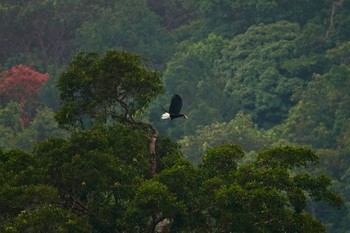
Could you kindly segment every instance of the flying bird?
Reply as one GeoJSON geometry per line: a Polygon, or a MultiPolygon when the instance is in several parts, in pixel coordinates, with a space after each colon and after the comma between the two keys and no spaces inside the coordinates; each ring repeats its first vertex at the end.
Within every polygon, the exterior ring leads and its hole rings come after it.
{"type": "Polygon", "coordinates": [[[182,100],[180,96],[176,94],[172,97],[169,109],[169,111],[165,111],[162,115],[161,118],[162,120],[166,120],[170,118],[172,120],[176,118],[183,117],[183,118],[188,119],[189,118],[185,115],[180,113],[182,106],[182,100]]]}

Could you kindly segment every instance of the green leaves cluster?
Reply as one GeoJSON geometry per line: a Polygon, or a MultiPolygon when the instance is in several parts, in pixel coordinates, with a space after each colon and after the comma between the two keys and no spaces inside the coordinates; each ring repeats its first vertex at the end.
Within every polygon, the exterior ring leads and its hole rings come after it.
{"type": "Polygon", "coordinates": [[[75,126],[79,125],[84,128],[89,127],[93,122],[104,123],[113,120],[121,121],[126,118],[141,112],[145,109],[150,102],[162,89],[162,84],[156,71],[149,71],[141,62],[140,57],[122,51],[108,50],[102,58],[96,53],[79,53],[68,66],[66,70],[60,77],[58,84],[58,88],[60,92],[60,96],[63,106],[56,115],[56,119],[60,125],[71,125],[75,126]]]}

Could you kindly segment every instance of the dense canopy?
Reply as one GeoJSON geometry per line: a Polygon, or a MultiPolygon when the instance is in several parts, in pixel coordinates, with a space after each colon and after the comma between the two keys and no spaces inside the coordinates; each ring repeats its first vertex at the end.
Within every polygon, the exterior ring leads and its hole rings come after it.
{"type": "Polygon", "coordinates": [[[145,0],[117,1],[111,0],[23,1],[3,0],[0,4],[0,208],[0,232],[204,232],[346,232],[350,223],[350,146],[350,1],[344,0],[217,0],[145,0]],[[188,120],[161,121],[160,116],[175,92],[183,98],[182,112],[189,116],[188,120]],[[336,209],[341,200],[335,193],[343,197],[344,205],[336,209]]]}

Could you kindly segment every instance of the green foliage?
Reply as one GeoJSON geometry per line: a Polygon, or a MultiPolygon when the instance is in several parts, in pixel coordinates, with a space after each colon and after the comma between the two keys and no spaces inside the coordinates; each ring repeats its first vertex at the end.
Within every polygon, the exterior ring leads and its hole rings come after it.
{"type": "Polygon", "coordinates": [[[204,16],[204,26],[206,30],[222,35],[228,38],[244,33],[250,26],[262,23],[268,24],[282,20],[284,20],[303,25],[314,18],[320,17],[324,17],[326,13],[322,9],[328,8],[330,4],[327,0],[317,2],[310,0],[299,0],[291,2],[286,0],[252,0],[248,1],[240,0],[221,0],[219,1],[203,0],[200,6],[204,16]]]}
{"type": "Polygon", "coordinates": [[[14,222],[6,225],[2,228],[2,232],[7,233],[13,233],[36,232],[58,232],[71,233],[75,232],[84,233],[92,232],[92,228],[88,225],[80,218],[66,210],[49,205],[48,206],[44,206],[33,211],[34,212],[23,211],[17,216],[14,222]]]}
{"type": "MultiPolygon", "coordinates": [[[[228,144],[209,150],[204,158],[203,163],[197,168],[193,168],[189,163],[178,161],[173,167],[164,170],[154,178],[166,185],[167,189],[175,196],[177,201],[184,204],[186,213],[182,213],[180,220],[168,218],[168,226],[170,230],[176,227],[184,232],[201,232],[205,231],[226,232],[236,231],[247,232],[326,232],[324,226],[310,214],[305,211],[310,201],[321,201],[336,206],[341,205],[342,199],[328,188],[331,186],[331,179],[323,175],[312,175],[306,172],[302,167],[314,164],[318,158],[310,149],[301,147],[282,146],[265,149],[258,153],[257,160],[250,164],[238,165],[238,163],[245,155],[239,146],[228,144]]],[[[158,217],[164,215],[152,215],[158,217]]],[[[159,188],[163,186],[158,184],[159,188]]]]}
{"type": "Polygon", "coordinates": [[[23,128],[23,125],[21,124],[20,113],[20,106],[19,104],[14,102],[11,102],[6,105],[0,110],[0,124],[6,127],[11,128],[9,129],[15,133],[16,133],[20,132],[23,128]]]}
{"type": "Polygon", "coordinates": [[[63,70],[64,69],[59,67],[53,66],[49,66],[46,71],[50,74],[48,79],[43,85],[39,91],[38,95],[39,99],[40,102],[45,106],[55,111],[59,109],[60,105],[59,95],[57,87],[57,84],[59,76],[63,70]]]}
{"type": "Polygon", "coordinates": [[[108,50],[102,58],[96,53],[87,53],[81,52],[75,57],[62,74],[58,82],[58,86],[63,107],[57,113],[56,118],[59,124],[63,126],[65,125],[87,127],[92,124],[91,122],[107,123],[110,119],[122,121],[125,117],[133,116],[137,113],[141,112],[162,89],[162,85],[159,76],[156,72],[148,70],[141,62],[139,57],[125,52],[113,50],[108,50]]]}
{"type": "Polygon", "coordinates": [[[153,232],[162,228],[172,232],[233,231],[237,229],[242,232],[284,232],[325,232],[323,225],[306,212],[309,196],[311,201],[323,202],[333,205],[339,205],[342,201],[337,194],[329,190],[331,179],[323,175],[311,175],[301,168],[317,160],[317,156],[308,148],[284,146],[266,149],[258,153],[257,159],[251,163],[242,165],[239,161],[246,155],[239,146],[228,144],[208,150],[201,165],[196,167],[179,155],[178,146],[171,144],[166,145],[167,138],[161,139],[161,154],[159,158],[163,165],[156,176],[152,178],[148,177],[147,144],[143,139],[143,131],[124,125],[94,127],[88,130],[74,133],[69,138],[51,138],[37,144],[32,154],[19,151],[5,151],[0,153],[0,200],[3,208],[0,212],[0,229],[5,232],[47,231],[56,232],[111,232],[115,231],[136,232],[153,232]]]}
{"type": "Polygon", "coordinates": [[[0,149],[20,148],[30,152],[36,140],[44,141],[32,153],[1,151],[0,180],[1,200],[0,213],[1,231],[17,232],[34,231],[88,232],[131,231],[138,230],[126,222],[137,208],[142,229],[152,230],[164,227],[170,232],[228,232],[232,231],[259,232],[323,232],[325,228],[314,218],[322,221],[329,232],[343,233],[349,230],[349,203],[348,173],[350,148],[349,87],[349,39],[350,1],[278,0],[220,0],[180,1],[176,0],[118,1],[106,0],[70,1],[43,0],[14,1],[4,0],[0,2],[0,22],[0,69],[4,70],[21,63],[29,65],[34,63],[37,70],[51,75],[40,94],[40,101],[48,107],[39,109],[33,122],[26,128],[22,127],[20,119],[21,106],[11,103],[1,106],[0,113],[0,149]],[[148,178],[148,163],[144,156],[147,152],[143,134],[126,127],[94,128],[86,134],[78,133],[69,138],[44,140],[51,135],[62,135],[53,119],[53,111],[60,109],[56,82],[62,69],[78,50],[92,50],[100,54],[111,48],[131,51],[142,55],[154,69],[164,70],[163,79],[167,93],[152,104],[153,99],[160,91],[161,82],[158,77],[145,80],[126,77],[126,86],[139,88],[129,100],[127,108],[113,99],[121,93],[114,88],[109,73],[124,67],[112,59],[104,60],[105,66],[91,65],[105,57],[84,53],[86,64],[77,62],[74,69],[69,65],[71,74],[65,82],[74,89],[71,93],[76,102],[63,100],[64,110],[60,116],[61,122],[89,127],[94,123],[114,123],[140,116],[143,112],[162,134],[179,140],[186,157],[198,164],[206,153],[217,151],[212,168],[208,163],[195,168],[183,159],[177,144],[166,137],[159,137],[156,144],[158,176],[153,179],[148,178]],[[184,97],[184,112],[191,118],[187,121],[159,122],[160,106],[166,107],[173,92],[184,97]],[[268,149],[258,153],[259,149],[276,143],[310,144],[320,155],[321,163],[308,169],[309,175],[303,173],[305,164],[313,163],[313,154],[302,149],[284,148],[268,149]],[[154,216],[138,207],[152,200],[151,195],[144,199],[135,196],[136,190],[147,196],[147,192],[157,195],[166,202],[157,209],[167,213],[154,216]],[[226,155],[220,160],[220,149],[214,148],[223,143],[240,144],[247,153],[240,161],[226,155]],[[330,186],[345,197],[345,208],[340,211],[334,210],[321,202],[312,203],[310,198],[336,203],[337,199],[324,190],[330,186]],[[144,86],[148,88],[146,98],[133,100],[144,86]],[[317,177],[318,172],[330,174],[338,183],[332,183],[324,176],[317,177]],[[222,168],[227,172],[215,171],[215,166],[222,168]],[[134,209],[128,208],[132,201],[134,209]],[[174,207],[173,213],[167,208],[174,207]],[[146,109],[151,102],[151,110],[146,109]]]}
{"type": "Polygon", "coordinates": [[[145,0],[132,0],[128,1],[118,1],[110,7],[105,7],[97,9],[99,17],[91,19],[78,29],[78,35],[76,41],[84,50],[91,51],[103,52],[108,49],[118,49],[139,54],[147,59],[151,62],[152,66],[160,69],[164,67],[166,59],[167,61],[172,54],[173,46],[173,40],[161,25],[159,19],[155,13],[150,10],[145,0]]]}
{"type": "Polygon", "coordinates": [[[163,170],[171,167],[180,160],[184,160],[183,156],[180,151],[180,147],[177,142],[175,142],[168,137],[158,137],[157,142],[157,149],[156,147],[157,155],[157,171],[159,172],[163,170]]]}
{"type": "Polygon", "coordinates": [[[291,146],[280,146],[271,149],[267,149],[260,153],[259,154],[257,159],[257,163],[260,166],[271,166],[276,167],[281,166],[290,169],[298,167],[306,166],[308,162],[314,162],[318,160],[318,158],[313,151],[309,148],[302,148],[304,147],[295,148],[291,146]]]}
{"type": "Polygon", "coordinates": [[[156,181],[146,181],[139,187],[134,198],[131,202],[126,211],[126,219],[123,221],[128,225],[127,230],[130,232],[154,232],[156,225],[160,222],[166,218],[173,219],[177,221],[181,221],[181,216],[184,212],[184,206],[180,203],[177,202],[175,196],[171,194],[165,185],[156,181]]]}
{"type": "Polygon", "coordinates": [[[163,75],[166,90],[165,94],[158,105],[154,104],[151,110],[151,121],[163,132],[175,138],[188,134],[194,133],[198,126],[209,124],[214,119],[221,120],[221,115],[219,111],[218,104],[223,97],[221,93],[222,83],[218,78],[215,83],[211,81],[213,77],[213,69],[215,61],[221,56],[221,51],[227,42],[221,37],[211,33],[207,38],[194,44],[183,43],[180,50],[174,55],[163,75]],[[166,122],[159,122],[159,104],[163,106],[167,109],[171,96],[175,93],[180,94],[183,100],[183,111],[190,117],[189,121],[178,123],[174,121],[171,125],[166,122]]]}
{"type": "Polygon", "coordinates": [[[186,136],[179,141],[182,151],[187,158],[194,163],[197,164],[201,162],[203,154],[209,149],[222,144],[231,143],[241,145],[244,150],[250,152],[258,150],[272,143],[275,138],[266,131],[260,129],[254,124],[249,116],[239,112],[234,119],[228,122],[218,123],[214,123],[210,125],[201,127],[197,130],[195,135],[190,136],[186,136]]]}
{"type": "Polygon", "coordinates": [[[0,152],[0,199],[1,203],[0,214],[0,228],[2,232],[22,232],[19,230],[16,231],[14,227],[11,227],[9,222],[11,221],[17,216],[22,214],[24,210],[33,210],[37,208],[40,208],[47,203],[58,203],[59,198],[56,188],[43,184],[44,176],[42,169],[38,169],[36,157],[31,154],[17,150],[11,150],[11,151],[0,152]]]}
{"type": "Polygon", "coordinates": [[[221,174],[226,174],[231,171],[233,171],[237,169],[237,159],[241,159],[244,155],[243,150],[239,147],[232,144],[228,144],[226,145],[225,145],[213,148],[207,151],[203,159],[202,166],[203,169],[207,170],[207,171],[210,175],[211,176],[217,176],[221,174]]]}
{"type": "Polygon", "coordinates": [[[177,200],[178,201],[186,205],[187,211],[198,208],[198,200],[197,195],[199,190],[200,184],[199,174],[198,169],[195,168],[191,163],[186,161],[183,157],[177,161],[174,165],[162,171],[157,175],[155,179],[162,183],[166,185],[171,193],[176,194],[177,200]]]}
{"type": "Polygon", "coordinates": [[[24,128],[22,124],[20,110],[20,105],[17,103],[11,102],[0,110],[0,149],[20,149],[28,151],[31,151],[35,142],[39,140],[43,140],[50,136],[54,136],[65,135],[58,129],[58,125],[55,121],[54,117],[54,113],[51,109],[47,108],[38,109],[35,117],[30,123],[28,127],[24,128]]]}
{"type": "Polygon", "coordinates": [[[322,71],[324,62],[324,58],[306,53],[302,54],[302,45],[304,41],[304,34],[299,25],[284,21],[280,21],[272,24],[251,26],[244,34],[239,35],[228,41],[217,35],[211,34],[205,39],[196,43],[182,43],[179,52],[174,55],[174,59],[170,61],[167,69],[164,73],[165,84],[169,97],[173,93],[179,93],[183,97],[184,105],[184,111],[191,117],[191,121],[179,124],[175,123],[169,124],[156,123],[161,129],[165,128],[167,134],[177,138],[185,134],[193,134],[199,125],[208,125],[215,119],[220,122],[229,120],[240,111],[250,114],[260,127],[269,128],[279,123],[286,118],[289,110],[296,103],[292,96],[303,89],[313,72],[322,71]]]}
{"type": "Polygon", "coordinates": [[[300,101],[292,108],[288,117],[284,124],[278,126],[276,131],[281,133],[281,136],[297,143],[310,144],[318,148],[336,147],[337,143],[337,139],[341,140],[347,138],[342,135],[346,134],[348,122],[350,118],[350,113],[348,109],[350,102],[348,91],[349,87],[349,79],[350,71],[348,62],[345,54],[349,49],[348,43],[344,43],[328,51],[327,57],[332,65],[331,69],[322,75],[318,74],[314,75],[312,80],[308,84],[306,90],[301,94],[300,101]]]}
{"type": "Polygon", "coordinates": [[[277,4],[273,1],[262,1],[256,0],[247,2],[239,0],[233,1],[223,0],[218,2],[210,1],[206,0],[201,2],[201,8],[203,12],[206,17],[204,21],[206,28],[210,29],[217,33],[222,34],[229,38],[233,36],[244,32],[247,28],[256,23],[260,22],[264,23],[264,22],[268,23],[272,21],[273,11],[277,4]]]}
{"type": "Polygon", "coordinates": [[[314,161],[316,155],[308,156],[313,153],[309,150],[301,148],[283,147],[277,147],[262,151],[258,156],[257,161],[250,165],[244,165],[235,170],[228,171],[222,170],[221,177],[226,177],[223,184],[215,190],[215,200],[219,208],[215,209],[213,214],[218,221],[216,227],[222,231],[259,232],[293,232],[297,231],[310,232],[325,232],[324,227],[303,210],[306,206],[306,201],[307,197],[306,192],[313,196],[314,193],[313,186],[321,193],[316,193],[315,197],[321,197],[322,200],[327,201],[331,204],[339,204],[341,201],[338,196],[324,187],[330,185],[329,180],[322,176],[311,177],[308,173],[299,175],[308,177],[306,186],[295,180],[299,180],[287,170],[298,167],[302,164],[290,162],[282,163],[275,167],[275,159],[277,155],[285,161],[293,161],[295,155],[305,156],[305,161],[314,161]]]}
{"type": "Polygon", "coordinates": [[[209,88],[214,88],[214,86],[208,83],[211,78],[215,60],[221,56],[221,50],[228,42],[221,37],[211,33],[207,38],[194,44],[181,44],[178,53],[176,53],[171,61],[169,61],[167,70],[164,73],[165,85],[169,92],[180,93],[184,100],[192,99],[196,97],[205,98],[214,98],[219,99],[213,95],[216,91],[209,92],[209,88]],[[187,82],[183,82],[186,78],[187,82]],[[191,78],[188,78],[189,74],[191,78]]]}
{"type": "Polygon", "coordinates": [[[156,13],[160,18],[161,24],[165,29],[169,30],[173,30],[177,28],[181,27],[187,24],[196,19],[197,15],[198,5],[201,1],[189,0],[185,1],[171,0],[164,1],[154,0],[147,0],[147,3],[150,9],[156,13]]]}
{"type": "Polygon", "coordinates": [[[148,148],[144,138],[144,132],[124,126],[117,125],[112,127],[102,127],[83,132],[76,132],[66,139],[58,138],[51,138],[37,144],[32,154],[19,151],[9,151],[1,152],[0,169],[0,199],[2,203],[0,221],[2,228],[9,232],[22,232],[24,228],[42,231],[49,228],[53,232],[91,232],[93,227],[103,233],[115,227],[114,220],[123,218],[128,201],[134,194],[139,183],[148,176],[149,171],[147,155],[148,148]]]}
{"type": "Polygon", "coordinates": [[[1,169],[3,173],[1,179],[1,183],[4,184],[11,180],[13,185],[24,185],[30,181],[29,178],[33,175],[35,163],[34,156],[26,152],[18,150],[9,150],[11,151],[6,151],[0,154],[1,156],[1,169]]]}
{"type": "Polygon", "coordinates": [[[297,77],[292,74],[286,73],[282,66],[285,61],[296,57],[294,52],[299,44],[300,29],[298,25],[287,22],[281,21],[274,24],[254,26],[248,29],[247,32],[234,38],[230,43],[223,51],[223,56],[217,64],[219,72],[216,76],[223,76],[225,81],[224,92],[229,100],[222,104],[221,112],[225,113],[222,118],[226,119],[241,110],[252,115],[253,119],[260,126],[267,128],[279,123],[283,119],[284,119],[293,103],[290,98],[296,88],[301,88],[308,77],[297,77]]]}
{"type": "Polygon", "coordinates": [[[108,183],[106,183],[108,179],[118,179],[118,182],[127,182],[128,173],[124,174],[125,170],[118,170],[118,167],[123,167],[132,166],[127,170],[132,174],[138,174],[146,177],[148,164],[146,156],[147,152],[147,145],[144,139],[143,133],[126,126],[118,125],[112,127],[99,127],[86,132],[77,132],[72,135],[69,140],[55,138],[49,139],[42,143],[39,143],[35,149],[36,155],[40,157],[43,164],[45,163],[52,180],[63,189],[73,190],[77,188],[78,192],[89,192],[90,182],[94,187],[97,183],[103,187],[108,187],[108,183]],[[104,171],[99,171],[99,167],[104,167],[104,171]],[[81,174],[77,177],[76,178],[76,174],[81,174]],[[52,148],[58,148],[53,151],[52,148]]]}

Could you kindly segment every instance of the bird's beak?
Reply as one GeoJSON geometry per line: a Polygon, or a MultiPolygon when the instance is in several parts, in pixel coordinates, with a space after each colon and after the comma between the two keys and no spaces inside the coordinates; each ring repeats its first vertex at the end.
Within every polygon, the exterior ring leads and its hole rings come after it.
{"type": "Polygon", "coordinates": [[[186,119],[187,119],[189,118],[185,115],[182,116],[186,119]]]}

